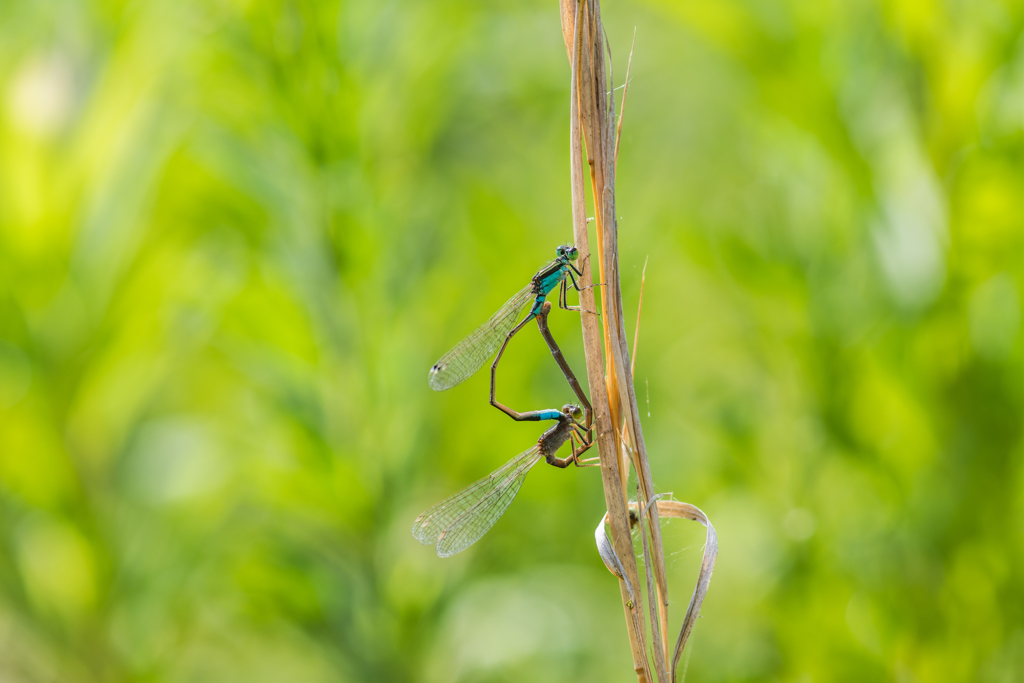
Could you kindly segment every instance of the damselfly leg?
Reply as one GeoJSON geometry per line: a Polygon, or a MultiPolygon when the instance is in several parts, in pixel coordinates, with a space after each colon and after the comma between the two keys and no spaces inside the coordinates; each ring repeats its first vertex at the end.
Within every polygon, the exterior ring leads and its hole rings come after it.
{"type": "Polygon", "coordinates": [[[574,463],[578,467],[600,466],[600,459],[596,457],[585,459],[579,457],[593,446],[591,435],[592,430],[587,430],[578,422],[574,420],[572,431],[569,436],[569,440],[571,451],[571,456],[564,458],[548,457],[547,463],[560,468],[565,468],[574,463]]]}

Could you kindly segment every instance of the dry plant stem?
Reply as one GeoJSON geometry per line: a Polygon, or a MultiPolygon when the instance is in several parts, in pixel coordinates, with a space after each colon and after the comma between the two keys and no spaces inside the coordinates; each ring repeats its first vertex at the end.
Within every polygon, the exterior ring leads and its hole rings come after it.
{"type": "MultiPolygon", "coordinates": [[[[600,163],[592,163],[592,179],[594,190],[595,205],[601,208],[595,213],[600,216],[605,227],[605,239],[601,246],[605,269],[605,304],[611,299],[611,305],[604,308],[606,328],[606,348],[610,347],[613,360],[610,364],[614,371],[614,381],[609,381],[609,394],[618,389],[618,404],[628,429],[630,442],[635,447],[630,450],[638,476],[642,501],[649,501],[654,492],[633,384],[632,372],[625,360],[628,356],[618,263],[617,226],[614,187],[615,177],[613,124],[611,114],[614,110],[613,104],[606,109],[599,109],[600,135],[593,136],[600,144],[600,163]]],[[[664,552],[657,509],[649,507],[648,518],[655,575],[658,585],[658,612],[667,652],[667,578],[664,566],[664,552]]],[[[605,68],[596,69],[598,93],[611,92],[612,88],[605,82],[605,68]]],[[[594,47],[597,57],[594,61],[599,65],[603,54],[599,39],[594,47]]],[[[600,27],[600,12],[597,0],[592,0],[596,16],[596,23],[600,27]]],[[[597,33],[598,39],[603,34],[603,30],[597,33]]]]}
{"type": "MultiPolygon", "coordinates": [[[[620,463],[616,426],[602,364],[602,336],[596,315],[582,314],[582,326],[591,399],[596,411],[597,437],[603,484],[613,547],[620,560],[625,576],[620,582],[620,593],[623,603],[635,672],[641,683],[651,682],[644,633],[642,600],[638,592],[630,597],[626,582],[633,586],[640,585],[630,532],[625,493],[625,481],[620,463]]],[[[592,111],[586,115],[580,110],[594,97],[592,79],[582,79],[591,86],[582,88],[580,74],[588,74],[592,43],[583,39],[593,33],[584,27],[591,23],[593,15],[574,0],[561,0],[563,29],[569,28],[566,42],[572,68],[570,108],[570,127],[572,208],[575,243],[580,252],[581,262],[586,265],[580,299],[583,310],[595,310],[594,289],[586,286],[592,284],[593,261],[590,257],[583,178],[581,138],[581,121],[593,119],[592,111]]],[[[601,245],[602,233],[598,231],[598,255],[602,254],[601,245]]],[[[602,290],[603,302],[607,305],[608,295],[602,290]]],[[[603,327],[607,330],[607,323],[602,320],[603,327]]],[[[598,258],[599,268],[604,259],[598,258]]]]}
{"type": "MultiPolygon", "coordinates": [[[[614,105],[601,96],[614,90],[607,82],[604,64],[603,29],[598,0],[589,0],[594,17],[592,63],[595,80],[594,98],[598,128],[587,140],[588,151],[592,150],[591,174],[597,223],[604,228],[604,238],[601,243],[604,268],[604,314],[606,351],[612,352],[609,364],[613,373],[606,378],[614,417],[622,416],[628,428],[634,462],[638,475],[642,501],[649,501],[653,493],[653,485],[643,436],[640,425],[632,375],[626,360],[629,356],[624,325],[618,258],[617,225],[615,202],[614,123],[614,105]]],[[[664,552],[657,509],[651,507],[648,513],[655,573],[658,586],[658,612],[667,652],[667,577],[664,565],[664,552]]]]}
{"type": "MultiPolygon", "coordinates": [[[[639,296],[637,317],[634,335],[634,343],[630,367],[631,374],[635,374],[635,364],[637,353],[640,323],[642,318],[643,295],[645,287],[646,271],[648,260],[646,258],[642,273],[641,284],[639,296]]],[[[660,640],[663,644],[663,658],[668,659],[668,606],[665,597],[667,593],[659,591],[659,595],[664,599],[658,601],[659,622],[661,627],[661,636],[660,640]]],[[[628,452],[633,455],[632,444],[628,439],[627,425],[623,424],[621,431],[621,437],[628,452]]],[[[649,591],[648,595],[654,595],[653,591],[649,591]]],[[[618,143],[618,137],[616,137],[616,147],[618,143]]],[[[619,121],[621,126],[621,114],[619,121]]],[[[647,554],[644,561],[647,562],[647,554]]]]}
{"type": "MultiPolygon", "coordinates": [[[[659,591],[658,595],[663,598],[658,601],[659,623],[661,627],[661,636],[660,641],[663,645],[663,658],[668,660],[668,617],[667,592],[659,591]]],[[[635,364],[638,346],[639,330],[642,317],[643,297],[645,287],[646,271],[648,260],[646,258],[642,273],[641,284],[639,296],[637,317],[634,335],[634,343],[630,367],[631,374],[635,375],[635,364]]],[[[627,440],[627,425],[623,424],[622,429],[622,438],[629,454],[633,455],[632,443],[627,440]]],[[[645,562],[649,562],[649,557],[645,546],[645,562]]],[[[647,595],[653,595],[654,591],[649,591],[647,595]]],[[[618,136],[615,143],[618,144],[618,136]]]]}
{"type": "MultiPolygon", "coordinates": [[[[664,659],[668,659],[668,609],[667,590],[659,590],[658,594],[661,599],[658,602],[659,621],[661,628],[661,641],[663,645],[663,653],[664,659]]],[[[630,375],[634,375],[640,324],[642,316],[643,297],[648,259],[645,258],[645,262],[642,272],[641,284],[639,296],[637,318],[634,335],[634,343],[630,367],[630,375]]],[[[629,453],[633,456],[632,442],[625,441],[627,437],[627,425],[622,426],[622,437],[629,453]]],[[[616,142],[616,160],[617,158],[618,132],[616,142]]],[[[645,562],[649,561],[645,554],[645,562]]],[[[619,121],[621,127],[621,113],[619,121]]],[[[649,596],[654,593],[649,591],[649,596]]]]}
{"type": "MultiPolygon", "coordinates": [[[[621,284],[618,265],[617,224],[615,208],[614,123],[613,117],[614,109],[603,95],[612,91],[606,79],[604,34],[598,0],[587,0],[584,23],[584,48],[580,54],[590,58],[580,66],[589,66],[589,73],[581,68],[580,96],[581,118],[590,163],[598,240],[602,258],[602,282],[607,284],[602,288],[606,360],[606,379],[613,418],[617,426],[620,416],[625,419],[631,442],[635,446],[634,457],[643,501],[648,501],[653,494],[653,486],[632,383],[632,374],[625,362],[628,352],[622,311],[621,284]],[[589,116],[582,107],[589,102],[593,109],[589,116]],[[585,81],[588,75],[593,79],[589,84],[585,81]]],[[[656,508],[651,508],[649,521],[652,537],[655,571],[662,605],[667,608],[667,584],[664,566],[664,554],[656,508]]],[[[627,481],[628,469],[620,466],[622,482],[627,481]]]]}
{"type": "MultiPolygon", "coordinates": [[[[616,259],[612,259],[612,266],[608,268],[608,284],[605,289],[612,290],[616,324],[617,344],[612,345],[615,358],[615,368],[622,376],[618,383],[621,394],[620,400],[625,409],[624,416],[629,433],[630,441],[634,446],[630,451],[636,468],[641,496],[640,500],[644,502],[651,500],[654,489],[643,434],[641,430],[631,370],[625,360],[628,356],[622,312],[621,289],[616,259]]],[[[652,546],[652,557],[657,585],[658,611],[667,655],[667,616],[668,604],[667,581],[664,560],[664,551],[657,508],[652,506],[647,513],[652,546]]],[[[617,255],[617,231],[609,231],[606,249],[617,255]]]]}
{"type": "MultiPolygon", "coordinates": [[[[638,476],[642,501],[651,500],[653,488],[633,387],[622,313],[621,290],[617,256],[617,224],[615,216],[614,109],[608,84],[604,37],[598,0],[561,0],[564,31],[569,21],[574,28],[566,45],[573,68],[571,99],[571,160],[575,240],[585,262],[591,261],[586,226],[580,137],[586,142],[594,200],[598,263],[601,279],[603,340],[596,339],[597,323],[587,324],[591,316],[584,316],[584,341],[592,398],[599,417],[599,447],[613,542],[633,586],[639,585],[624,507],[629,464],[619,434],[620,418],[625,423],[638,476]],[[603,344],[605,367],[601,375],[601,340],[603,344]]],[[[658,511],[653,506],[647,512],[653,570],[657,585],[658,621],[667,660],[667,585],[658,511]]],[[[650,677],[642,621],[629,627],[636,671],[650,677]]],[[[642,604],[628,605],[628,625],[642,615],[642,604]]]]}

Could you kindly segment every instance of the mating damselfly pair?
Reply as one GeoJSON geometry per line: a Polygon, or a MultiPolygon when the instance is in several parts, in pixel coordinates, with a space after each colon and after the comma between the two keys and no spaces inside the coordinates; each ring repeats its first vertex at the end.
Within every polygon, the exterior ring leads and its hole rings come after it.
{"type": "Polygon", "coordinates": [[[559,288],[559,307],[580,312],[580,306],[569,306],[567,300],[568,283],[580,291],[576,277],[582,277],[583,272],[574,265],[579,253],[573,245],[561,245],[556,250],[556,259],[539,270],[528,285],[514,295],[488,320],[449,351],[429,370],[428,383],[432,389],[439,391],[454,387],[475,374],[491,356],[495,356],[491,366],[490,403],[517,421],[553,420],[557,423],[541,435],[533,446],[514,457],[495,471],[428,509],[414,521],[412,535],[424,545],[435,545],[438,556],[447,557],[463,550],[475,542],[494,525],[514,499],[529,472],[542,458],[549,464],[562,468],[572,463],[578,466],[596,465],[596,459],[582,460],[579,456],[591,447],[593,418],[591,405],[546,325],[551,305],[546,296],[559,288]],[[495,396],[497,367],[510,340],[532,319],[537,319],[538,328],[579,402],[554,409],[518,412],[498,402],[495,396]],[[556,453],[568,440],[572,454],[566,458],[556,458],[556,453]]]}

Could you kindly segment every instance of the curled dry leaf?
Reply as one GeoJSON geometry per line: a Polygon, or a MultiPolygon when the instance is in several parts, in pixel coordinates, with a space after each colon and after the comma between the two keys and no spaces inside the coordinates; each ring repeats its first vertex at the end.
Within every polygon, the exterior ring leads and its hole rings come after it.
{"type": "MultiPolygon", "coordinates": [[[[659,499],[660,495],[655,498],[660,517],[668,518],[681,518],[699,522],[706,527],[707,532],[700,572],[683,621],[672,658],[671,679],[675,680],[681,656],[707,593],[718,553],[717,533],[705,513],[695,506],[684,502],[659,499]]],[[[623,579],[622,565],[605,532],[607,513],[601,519],[595,532],[595,538],[599,554],[607,569],[618,578],[623,579]]],[[[630,502],[630,520],[643,516],[638,502],[630,502]]],[[[627,580],[631,598],[634,598],[633,591],[627,580]]]]}

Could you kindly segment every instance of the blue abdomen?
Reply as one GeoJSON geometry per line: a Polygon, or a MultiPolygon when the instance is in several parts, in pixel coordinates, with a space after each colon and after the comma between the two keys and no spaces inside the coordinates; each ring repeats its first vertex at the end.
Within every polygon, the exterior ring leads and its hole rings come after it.
{"type": "Polygon", "coordinates": [[[531,309],[528,317],[532,319],[534,317],[538,315],[546,299],[546,294],[541,294],[536,297],[535,302],[531,309]]]}

